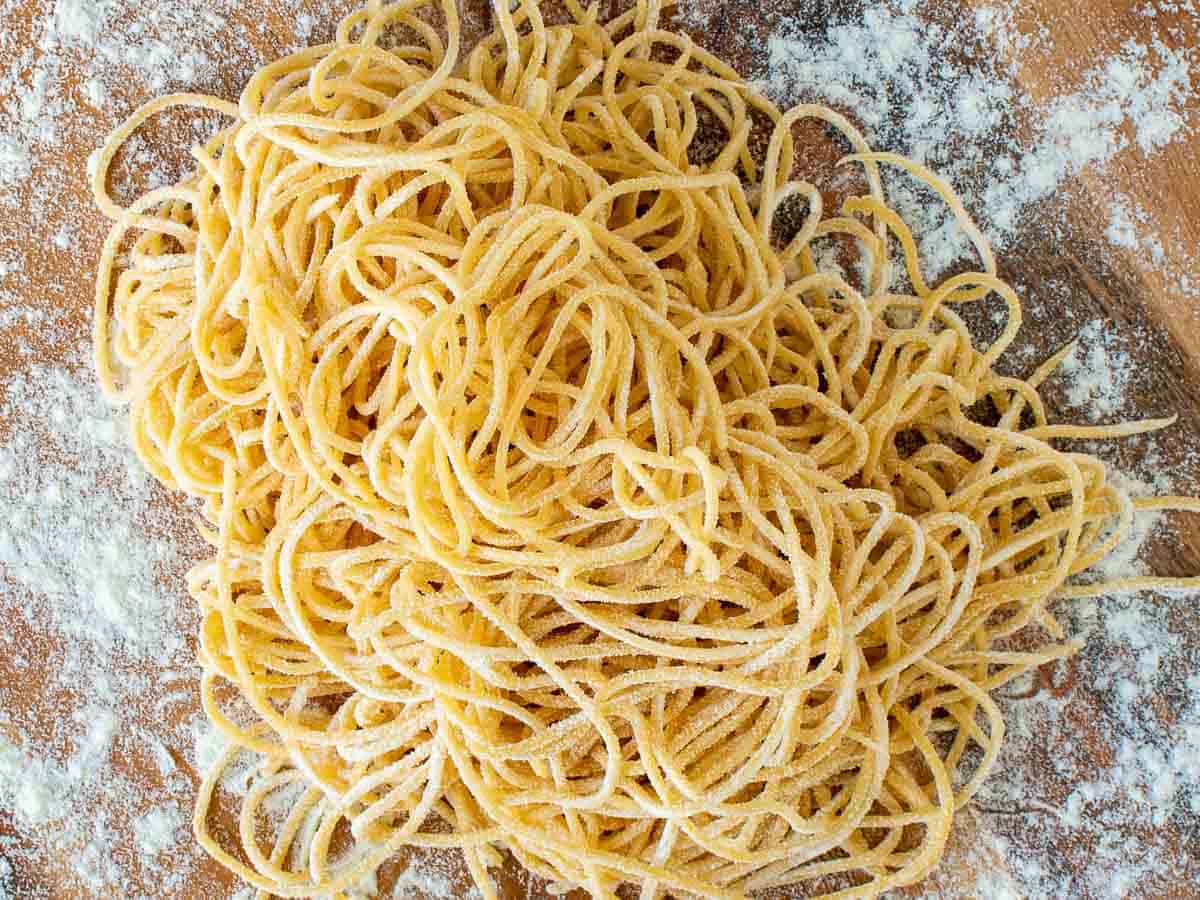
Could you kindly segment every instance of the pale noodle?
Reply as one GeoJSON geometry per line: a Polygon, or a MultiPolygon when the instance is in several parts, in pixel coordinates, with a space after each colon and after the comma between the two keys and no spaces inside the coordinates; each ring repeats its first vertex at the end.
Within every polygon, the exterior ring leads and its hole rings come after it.
{"type": "Polygon", "coordinates": [[[215,556],[192,571],[188,587],[201,606],[205,709],[236,746],[203,782],[194,823],[205,848],[266,895],[338,894],[407,845],[460,846],[485,898],[502,849],[553,884],[608,898],[624,883],[654,896],[736,897],[768,887],[842,878],[845,896],[868,896],[921,879],[941,858],[953,817],[992,768],[1005,726],[990,692],[1030,668],[1071,653],[1048,603],[1102,589],[1064,585],[1111,550],[1136,510],[1093,457],[1052,447],[1050,439],[1131,434],[1162,422],[1103,429],[1050,426],[1036,389],[1062,355],[1024,382],[992,368],[1020,327],[1020,302],[997,274],[989,246],[949,187],[909,160],[873,151],[845,117],[816,105],[781,114],[717,59],[657,24],[667,5],[645,0],[608,22],[571,0],[555,25],[535,1],[495,7],[496,30],[464,56],[454,2],[369,4],[340,25],[335,42],[291,55],[254,75],[237,106],[195,94],[165,97],[139,110],[102,150],[93,182],[100,207],[116,221],[96,280],[96,368],[109,395],[130,405],[134,448],[160,481],[201,499],[215,556]],[[171,105],[199,106],[233,121],[195,154],[197,174],[121,209],[106,192],[113,155],[143,121],[171,105]],[[981,269],[927,285],[909,229],[885,201],[882,166],[902,168],[941,195],[977,247],[981,269]],[[847,142],[866,189],[829,212],[820,189],[798,177],[794,123],[815,118],[847,142]],[[260,758],[232,845],[209,829],[223,767],[247,749],[260,758]],[[980,302],[999,305],[1006,325],[984,352],[975,347],[960,311],[980,302]],[[816,270],[814,241],[852,245],[865,270],[856,279],[816,270]],[[291,790],[290,812],[267,833],[267,805],[291,790]],[[1006,639],[1037,627],[1049,643],[1030,653],[1006,639]],[[782,209],[804,209],[800,223],[781,238],[782,209]]]}

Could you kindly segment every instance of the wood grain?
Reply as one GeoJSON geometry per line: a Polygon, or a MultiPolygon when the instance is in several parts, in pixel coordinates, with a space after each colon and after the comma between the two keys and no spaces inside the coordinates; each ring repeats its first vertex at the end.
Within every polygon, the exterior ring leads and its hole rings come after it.
{"type": "MultiPolygon", "coordinates": [[[[1148,213],[1148,230],[1163,236],[1169,252],[1165,265],[1135,251],[1118,251],[1131,274],[1140,280],[1134,301],[1145,309],[1148,317],[1170,334],[1193,385],[1200,377],[1200,327],[1195,296],[1182,296],[1177,286],[1181,278],[1200,281],[1197,250],[1200,246],[1200,135],[1193,131],[1149,157],[1139,153],[1135,141],[1102,171],[1085,171],[1075,189],[1081,201],[1077,221],[1088,222],[1088,199],[1106,204],[1118,193],[1130,198],[1148,213]]],[[[1128,0],[1090,0],[1086,4],[1050,1],[1017,6],[1021,26],[1029,31],[1045,29],[1054,39],[1017,56],[1020,86],[1036,100],[1045,101],[1068,90],[1098,60],[1104,60],[1129,41],[1148,46],[1158,41],[1172,50],[1193,50],[1200,41],[1200,20],[1192,12],[1162,11],[1152,17],[1140,14],[1147,4],[1128,0]]],[[[1097,298],[1104,307],[1113,306],[1111,298],[1097,298]]],[[[1194,112],[1199,108],[1192,97],[1187,110],[1194,112]]]]}

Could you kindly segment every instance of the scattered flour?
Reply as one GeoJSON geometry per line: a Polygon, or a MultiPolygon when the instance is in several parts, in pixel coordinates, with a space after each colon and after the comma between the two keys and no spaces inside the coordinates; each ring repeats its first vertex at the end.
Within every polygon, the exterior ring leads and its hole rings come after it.
{"type": "Polygon", "coordinates": [[[1081,414],[1091,421],[1111,420],[1122,410],[1135,362],[1130,353],[1119,344],[1115,336],[1102,320],[1092,320],[1079,332],[1074,349],[1062,362],[1057,375],[1067,384],[1067,402],[1072,413],[1081,414]]]}
{"type": "Polygon", "coordinates": [[[9,380],[0,416],[11,424],[7,440],[0,442],[0,502],[6,514],[0,526],[0,561],[8,580],[45,598],[45,605],[28,607],[33,628],[53,627],[62,634],[110,652],[118,647],[165,664],[173,661],[184,645],[179,626],[177,590],[162,586],[164,570],[176,562],[177,546],[164,532],[164,520],[154,518],[150,506],[151,482],[127,445],[126,434],[95,387],[64,368],[35,366],[9,380]],[[133,515],[113,515],[123,509],[133,515]]]}
{"type": "MultiPolygon", "coordinates": [[[[935,0],[898,0],[866,6],[806,1],[766,8],[767,32],[746,36],[756,80],[780,105],[816,100],[850,113],[876,148],[901,153],[929,166],[952,183],[999,250],[1018,244],[1031,216],[1055,215],[1055,202],[1081,173],[1101,171],[1125,151],[1147,156],[1196,132],[1200,112],[1193,72],[1198,50],[1153,36],[1145,44],[1129,39],[1111,56],[1099,59],[1069,88],[1039,103],[1019,87],[1017,65],[1021,54],[1053,43],[1052,34],[1018,29],[1015,2],[983,5],[964,17],[961,4],[935,0]],[[813,28],[816,17],[829,17],[824,28],[813,28]]],[[[915,229],[929,274],[937,276],[968,256],[971,248],[946,211],[929,193],[897,177],[888,184],[890,197],[915,229]]],[[[727,19],[718,0],[687,0],[681,20],[700,37],[727,19]]],[[[1200,267],[1180,265],[1175,276],[1187,282],[1177,287],[1196,297],[1193,273],[1200,267]]],[[[1041,223],[1062,227],[1061,218],[1041,223]]]]}
{"type": "Polygon", "coordinates": [[[448,876],[442,873],[426,871],[421,867],[409,865],[398,878],[394,886],[392,895],[395,900],[414,900],[425,897],[432,898],[450,898],[454,896],[454,885],[448,876]]]}
{"type": "Polygon", "coordinates": [[[32,171],[32,160],[28,149],[19,138],[11,134],[0,134],[0,185],[21,181],[29,177],[32,171]]]}
{"type": "Polygon", "coordinates": [[[149,857],[156,857],[183,841],[189,820],[178,804],[172,802],[153,808],[134,821],[133,830],[139,852],[149,857]]]}
{"type": "Polygon", "coordinates": [[[210,722],[206,718],[200,717],[195,720],[192,727],[193,737],[193,753],[192,760],[197,771],[204,773],[215,764],[228,747],[228,743],[222,733],[210,722]]]}
{"type": "MultiPolygon", "coordinates": [[[[1160,533],[1167,523],[1167,516],[1161,512],[1136,514],[1129,537],[1116,547],[1112,553],[1086,573],[1090,580],[1109,581],[1132,575],[1148,574],[1147,567],[1140,557],[1149,540],[1160,533]]],[[[1109,466],[1108,480],[1132,497],[1136,498],[1167,494],[1173,489],[1170,476],[1163,472],[1151,473],[1149,462],[1155,457],[1151,453],[1140,467],[1143,477],[1128,474],[1109,466]]]]}
{"type": "MultiPolygon", "coordinates": [[[[1129,41],[1116,54],[1085,73],[1082,89],[1057,97],[1040,112],[1031,112],[1037,135],[1031,148],[1022,155],[1019,143],[1009,148],[1010,171],[985,187],[980,208],[992,237],[1003,243],[1015,237],[1015,228],[1025,211],[1053,196],[1065,182],[1086,170],[1110,163],[1127,145],[1129,131],[1143,154],[1150,154],[1185,133],[1194,132],[1194,124],[1184,117],[1193,96],[1189,55],[1181,50],[1174,50],[1155,40],[1148,46],[1129,41]]],[[[1027,110],[1031,101],[1020,99],[1027,110]]]]}
{"type": "MultiPolygon", "coordinates": [[[[185,544],[170,536],[185,531],[179,514],[155,504],[155,490],[125,445],[123,432],[83,366],[34,364],[8,377],[0,404],[0,567],[0,606],[9,624],[0,638],[5,654],[0,691],[0,803],[14,812],[21,826],[74,865],[74,875],[88,892],[99,894],[136,876],[140,883],[178,890],[200,860],[180,812],[189,805],[194,783],[175,766],[168,748],[180,743],[166,713],[196,694],[188,637],[196,628],[196,615],[179,582],[186,562],[185,544]],[[20,674],[28,669],[51,679],[32,693],[20,674]],[[130,828],[134,837],[132,856],[113,852],[130,828]],[[55,654],[52,667],[39,664],[46,653],[55,654]]],[[[142,896],[127,886],[130,898],[142,896]]]]}
{"type": "Polygon", "coordinates": [[[479,900],[481,895],[477,888],[473,887],[461,863],[454,854],[441,851],[414,849],[407,858],[406,866],[396,879],[391,892],[392,900],[479,900]]]}
{"type": "Polygon", "coordinates": [[[1188,882],[1188,857],[1179,855],[1164,825],[1181,816],[1193,821],[1200,809],[1200,680],[1187,674],[1195,662],[1183,645],[1178,626],[1168,623],[1163,600],[1145,596],[1101,597],[1095,609],[1081,609],[1069,616],[1073,631],[1087,640],[1087,647],[1061,677],[1062,683],[1006,703],[1010,729],[998,763],[998,775],[987,783],[976,802],[995,822],[985,836],[1013,866],[1024,896],[1059,896],[1063,862],[1073,856],[1078,896],[1113,898],[1169,896],[1164,886],[1188,882]],[[1075,744],[1081,734],[1087,736],[1087,745],[1075,744]]]}

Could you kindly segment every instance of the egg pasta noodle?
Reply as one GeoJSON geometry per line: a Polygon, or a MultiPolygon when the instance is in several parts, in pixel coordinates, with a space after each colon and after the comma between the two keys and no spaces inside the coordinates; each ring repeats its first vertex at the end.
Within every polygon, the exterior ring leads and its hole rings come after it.
{"type": "MultiPolygon", "coordinates": [[[[93,182],[98,205],[114,222],[98,271],[95,319],[96,371],[110,399],[129,406],[133,447],[156,479],[203,502],[202,532],[214,550],[187,578],[200,609],[204,708],[232,745],[201,785],[193,824],[204,849],[267,897],[341,896],[406,846],[459,847],[484,898],[498,896],[492,873],[506,851],[558,891],[580,886],[594,897],[739,897],[777,885],[860,898],[921,880],[941,858],[954,817],[993,768],[1005,729],[993,692],[1027,670],[1073,653],[1050,601],[1105,590],[1068,581],[1106,557],[1138,511],[1094,457],[1060,448],[1056,439],[1118,436],[1164,426],[1163,420],[1095,428],[1050,425],[1037,389],[1066,351],[1025,381],[997,373],[996,362],[1018,333],[1022,307],[951,188],[917,164],[873,149],[845,117],[819,105],[781,111],[689,38],[665,29],[670,4],[644,0],[604,21],[597,5],[495,5],[492,32],[468,50],[453,1],[372,2],[340,23],[335,39],[261,68],[235,104],[202,95],[168,95],[139,109],[100,152],[93,182]],[[194,152],[195,173],[122,207],[107,192],[114,155],[146,120],[176,105],[222,115],[225,127],[194,152]],[[932,284],[925,279],[912,233],[886,199],[883,174],[917,178],[945,201],[977,249],[976,269],[932,284]],[[838,134],[863,187],[837,204],[799,175],[803,122],[838,134]],[[212,827],[222,774],[244,753],[258,760],[232,830],[212,827]],[[974,345],[966,313],[987,303],[1005,323],[986,349],[974,345]],[[822,242],[853,249],[861,272],[844,276],[814,262],[822,242]]],[[[1196,508],[1185,497],[1157,501],[1158,507],[1196,508]]]]}

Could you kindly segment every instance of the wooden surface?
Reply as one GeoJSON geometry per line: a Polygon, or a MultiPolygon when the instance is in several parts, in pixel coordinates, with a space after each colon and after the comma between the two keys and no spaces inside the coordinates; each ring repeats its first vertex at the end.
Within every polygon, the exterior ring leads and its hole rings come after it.
{"type": "MultiPolygon", "coordinates": [[[[1031,220],[1001,261],[1003,271],[1026,295],[1027,323],[1023,339],[1032,343],[1034,355],[1044,355],[1072,339],[1079,323],[1096,318],[1112,319],[1118,331],[1151,336],[1132,347],[1139,364],[1134,390],[1141,415],[1179,414],[1179,425],[1154,445],[1165,467],[1182,468],[1200,442],[1200,321],[1196,298],[1177,289],[1186,278],[1200,285],[1195,263],[1200,245],[1200,141],[1194,135],[1162,149],[1149,161],[1134,149],[1124,151],[1101,174],[1084,173],[1054,205],[1053,215],[1072,224],[1069,229],[1053,228],[1051,217],[1031,220]],[[1151,216],[1147,227],[1161,235],[1169,257],[1165,268],[1141,252],[1113,248],[1103,236],[1104,213],[1116,191],[1136,202],[1151,216]]],[[[21,254],[32,277],[26,291],[62,308],[66,325],[54,334],[27,333],[0,349],[0,378],[28,363],[30,357],[57,361],[75,355],[85,338],[93,268],[104,226],[86,201],[85,158],[118,116],[147,95],[135,84],[124,94],[113,97],[94,125],[91,144],[80,138],[39,163],[58,168],[62,192],[82,199],[61,205],[69,221],[20,219],[21,199],[5,208],[0,249],[21,254]],[[53,252],[50,238],[65,223],[78,234],[75,257],[53,252]]],[[[1059,94],[1093,62],[1131,38],[1146,43],[1153,37],[1180,48],[1200,43],[1200,23],[1189,12],[1146,19],[1129,0],[1031,0],[1017,9],[1018,27],[1032,34],[1043,28],[1051,37],[1015,59],[1020,86],[1036,99],[1059,94]]],[[[1022,883],[1017,861],[997,850],[997,837],[1024,853],[1041,853],[1060,873],[1061,896],[1088,896],[1085,879],[1074,877],[1096,863],[1096,847],[1079,838],[1079,830],[1019,809],[996,809],[974,804],[961,816],[944,869],[912,896],[976,897],[979,884],[1006,873],[1022,883]]],[[[1111,758],[1117,745],[1105,722],[1111,722],[1111,693],[1093,688],[1109,666],[1111,648],[1092,646],[1072,663],[1033,682],[1029,697],[1048,691],[1068,701],[1072,734],[1047,736],[1042,751],[1021,762],[1042,806],[1062,804],[1074,785],[1055,766],[1056,753],[1111,758]]],[[[1122,828],[1157,847],[1171,865],[1132,884],[1128,897],[1200,897],[1200,816],[1183,812],[1158,826],[1132,814],[1122,828]]],[[[1150,546],[1151,565],[1164,575],[1200,573],[1200,517],[1174,517],[1175,536],[1150,546]]],[[[753,28],[718,26],[698,36],[706,46],[733,62],[754,62],[753,28]]],[[[51,856],[43,869],[21,873],[30,896],[76,897],[64,859],[51,856]]],[[[282,21],[273,24],[270,0],[253,0],[228,27],[243,30],[250,19],[265,22],[262,53],[279,52],[290,30],[282,21]]],[[[33,47],[39,34],[36,25],[53,5],[41,0],[20,7],[15,20],[6,21],[10,45],[33,47]]],[[[1182,608],[1177,603],[1162,614],[1173,616],[1189,657],[1200,661],[1200,628],[1194,603],[1182,608]]],[[[222,79],[189,87],[234,96],[249,67],[233,59],[222,79]]],[[[187,897],[227,896],[228,882],[207,865],[187,897]]],[[[795,15],[853,14],[855,3],[794,0],[795,15]]],[[[22,845],[38,840],[20,833],[12,817],[0,809],[0,833],[22,845]]],[[[729,22],[761,16],[758,3],[731,2],[729,22]]],[[[13,671],[0,659],[0,679],[22,679],[36,694],[38,673],[13,671]]],[[[328,3],[310,3],[326,32],[335,19],[328,3]]],[[[520,880],[508,879],[505,891],[514,898],[529,892],[520,880]]],[[[1169,731],[1175,714],[1166,703],[1161,726],[1169,731]]],[[[127,15],[141,15],[147,6],[129,1],[127,15]]],[[[1020,716],[1020,697],[1006,703],[1010,715],[1020,716]]],[[[1051,403],[1063,399],[1052,384],[1048,392],[1051,403]]],[[[1128,452],[1137,454],[1146,444],[1134,443],[1128,452]]]]}
{"type": "MultiPolygon", "coordinates": [[[[1088,171],[1081,176],[1075,190],[1080,199],[1076,221],[1087,221],[1089,202],[1105,204],[1118,192],[1137,202],[1149,215],[1148,229],[1163,236],[1170,257],[1165,268],[1140,252],[1123,252],[1118,262],[1127,269],[1107,290],[1102,283],[1080,279],[1080,286],[1104,312],[1115,315],[1141,315],[1169,335],[1170,352],[1152,361],[1188,379],[1193,412],[1200,395],[1200,317],[1195,296],[1181,297],[1176,285],[1179,277],[1200,278],[1196,265],[1200,251],[1200,141],[1195,133],[1148,157],[1136,151],[1136,144],[1100,172],[1088,171]]],[[[1024,4],[1017,10],[1021,29],[1032,32],[1043,27],[1053,35],[1053,42],[1016,56],[1021,87],[1039,101],[1058,95],[1098,59],[1104,59],[1130,40],[1147,46],[1157,39],[1173,49],[1194,49],[1200,42],[1200,20],[1193,11],[1160,12],[1154,18],[1137,13],[1148,5],[1127,0],[1055,1],[1024,4]]],[[[1087,247],[1068,246],[1065,251],[1086,256],[1087,247]]]]}

